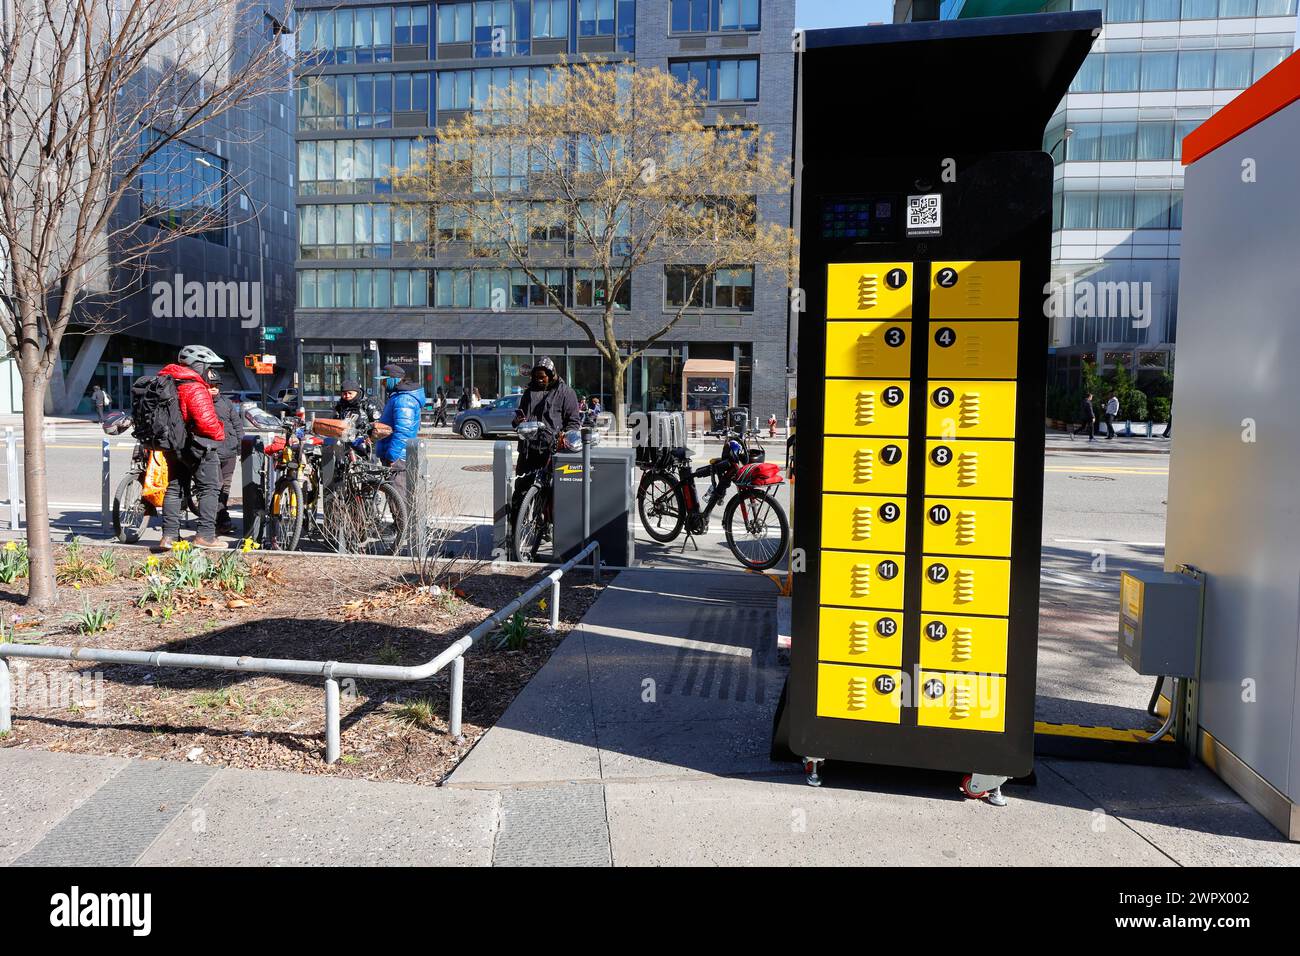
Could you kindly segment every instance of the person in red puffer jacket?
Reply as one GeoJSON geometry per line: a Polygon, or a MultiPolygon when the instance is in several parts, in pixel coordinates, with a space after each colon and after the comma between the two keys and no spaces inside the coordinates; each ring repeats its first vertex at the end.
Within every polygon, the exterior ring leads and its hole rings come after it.
{"type": "Polygon", "coordinates": [[[177,362],[164,367],[158,374],[175,379],[181,412],[188,434],[188,446],[180,453],[168,452],[169,482],[163,501],[162,537],[157,550],[169,550],[179,538],[182,504],[183,484],[188,481],[198,508],[197,534],[192,543],[200,547],[215,547],[218,543],[215,529],[221,480],[219,450],[225,436],[223,424],[215,409],[205,376],[208,368],[223,364],[223,360],[212,350],[202,345],[189,345],[180,350],[177,362]]]}

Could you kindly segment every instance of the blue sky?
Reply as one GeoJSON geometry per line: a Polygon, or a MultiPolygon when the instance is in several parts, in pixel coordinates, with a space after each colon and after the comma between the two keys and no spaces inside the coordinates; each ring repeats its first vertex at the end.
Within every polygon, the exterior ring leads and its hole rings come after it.
{"type": "Polygon", "coordinates": [[[875,22],[892,22],[892,0],[796,0],[796,26],[805,29],[859,25],[875,22]]]}

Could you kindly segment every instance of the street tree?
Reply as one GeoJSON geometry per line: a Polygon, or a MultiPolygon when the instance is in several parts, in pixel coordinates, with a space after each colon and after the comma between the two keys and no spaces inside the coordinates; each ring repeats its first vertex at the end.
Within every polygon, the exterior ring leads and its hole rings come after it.
{"type": "MultiPolygon", "coordinates": [[[[437,140],[390,180],[414,236],[426,222],[431,250],[440,260],[462,258],[484,270],[474,274],[471,304],[498,310],[541,303],[577,326],[611,368],[614,410],[621,427],[627,369],[639,356],[678,327],[684,317],[714,304],[713,288],[740,307],[750,285],[734,281],[741,275],[777,274],[789,283],[796,239],[788,225],[758,215],[762,202],[788,200],[791,187],[790,161],[768,134],[715,117],[705,123],[701,91],[656,68],[586,61],[560,64],[537,76],[482,91],[467,113],[438,127],[437,140]],[[628,306],[634,273],[666,273],[674,280],[665,304],[633,316],[628,306]]],[[[757,322],[786,322],[784,311],[755,317],[757,322]]],[[[459,305],[467,290],[452,290],[459,305]]]]}
{"type": "Polygon", "coordinates": [[[225,140],[254,135],[240,112],[267,106],[266,95],[288,89],[295,55],[284,25],[291,21],[291,4],[283,0],[282,9],[241,0],[12,0],[0,4],[0,325],[22,381],[25,497],[30,564],[29,603],[44,608],[57,602],[48,509],[44,430],[46,395],[70,324],[83,331],[116,331],[113,303],[139,289],[152,257],[162,246],[181,237],[228,226],[224,208],[228,173],[217,163],[200,172],[203,195],[196,195],[180,141],[207,141],[217,123],[225,140]],[[141,197],[143,178],[149,177],[148,202],[141,197]]]}

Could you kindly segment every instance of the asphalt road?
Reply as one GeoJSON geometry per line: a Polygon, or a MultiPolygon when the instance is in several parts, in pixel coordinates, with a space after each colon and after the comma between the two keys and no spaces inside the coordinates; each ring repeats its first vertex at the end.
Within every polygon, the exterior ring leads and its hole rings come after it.
{"type": "MultiPolygon", "coordinates": [[[[1098,450],[1047,454],[1044,479],[1044,596],[1115,590],[1120,568],[1138,565],[1156,566],[1162,563],[1169,456],[1098,450]]],[[[46,444],[51,506],[57,528],[94,533],[99,524],[101,430],[88,425],[55,427],[46,444]]],[[[441,438],[433,441],[435,482],[440,491],[435,507],[439,518],[451,525],[489,524],[492,511],[491,466],[493,442],[441,438]]],[[[662,547],[639,532],[639,558],[654,565],[736,566],[724,544],[720,510],[715,513],[698,552],[677,544],[662,547]]],[[[110,489],[115,488],[128,466],[133,443],[128,439],[110,439],[110,489]]],[[[701,460],[714,449],[714,440],[698,440],[692,444],[701,460]]],[[[789,487],[783,484],[777,495],[789,509],[789,487]]],[[[0,469],[4,501],[9,498],[5,469],[0,469]]],[[[783,446],[780,440],[768,443],[774,453],[783,446]]],[[[0,521],[9,513],[0,505],[0,521]]],[[[478,537],[486,545],[486,528],[478,537]]]]}

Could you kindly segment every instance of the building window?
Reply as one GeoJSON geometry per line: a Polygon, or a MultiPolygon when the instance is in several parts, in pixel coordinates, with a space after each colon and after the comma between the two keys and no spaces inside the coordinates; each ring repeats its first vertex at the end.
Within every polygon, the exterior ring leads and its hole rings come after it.
{"type": "Polygon", "coordinates": [[[734,31],[756,31],[760,29],[760,0],[671,0],[671,13],[670,30],[671,34],[734,31]]]}
{"type": "Polygon", "coordinates": [[[306,269],[298,271],[298,308],[334,308],[385,309],[395,307],[427,307],[428,287],[427,269],[306,269]]]}
{"type": "Polygon", "coordinates": [[[759,62],[757,57],[736,59],[708,59],[672,61],[669,68],[673,77],[684,84],[695,84],[699,89],[700,95],[709,102],[756,102],[759,95],[759,62]]]}
{"type": "MultiPolygon", "coordinates": [[[[139,182],[142,214],[146,222],[158,228],[182,229],[215,244],[226,245],[226,217],[227,163],[222,157],[177,140],[163,143],[141,166],[139,182]]],[[[142,151],[164,139],[164,135],[146,127],[140,134],[139,141],[142,151]]]]}
{"type": "Polygon", "coordinates": [[[617,41],[616,48],[623,52],[634,52],[636,5],[634,0],[577,0],[577,31],[579,39],[614,37],[617,41]]]}
{"type": "Polygon", "coordinates": [[[665,283],[664,304],[665,310],[673,310],[681,307],[749,312],[753,310],[754,271],[752,267],[735,267],[719,269],[713,274],[701,277],[703,267],[686,265],[665,266],[665,283]]]}
{"type": "Polygon", "coordinates": [[[394,243],[422,244],[427,242],[427,221],[423,213],[386,204],[385,203],[299,205],[299,257],[303,259],[353,259],[392,258],[394,243]]]}
{"type": "Polygon", "coordinates": [[[429,9],[426,4],[351,9],[317,10],[303,11],[299,17],[299,47],[305,52],[307,64],[324,65],[387,63],[393,61],[393,46],[428,46],[429,9]]]}
{"type": "Polygon", "coordinates": [[[437,5],[437,44],[461,43],[468,43],[472,40],[473,18],[473,3],[450,3],[437,5]]]}
{"type": "MultiPolygon", "coordinates": [[[[590,308],[603,309],[608,301],[608,284],[605,280],[603,270],[575,269],[573,280],[573,305],[578,308],[590,308]]],[[[614,301],[614,310],[619,311],[630,311],[630,282],[625,280],[620,286],[614,301]]]]}
{"type": "Polygon", "coordinates": [[[1069,88],[1074,93],[1194,90],[1243,90],[1292,52],[1288,46],[1257,49],[1241,49],[1128,52],[1089,55],[1069,88]]]}
{"type": "MultiPolygon", "coordinates": [[[[438,45],[473,43],[472,56],[477,57],[524,56],[530,53],[530,28],[533,17],[527,0],[476,0],[476,2],[444,3],[437,5],[437,41],[438,45]]],[[[547,9],[545,18],[549,27],[552,10],[558,13],[567,0],[544,0],[547,9]]],[[[540,5],[543,0],[534,0],[534,6],[540,5]]]]}
{"type": "Polygon", "coordinates": [[[394,125],[394,113],[429,112],[429,73],[384,73],[303,77],[297,83],[298,129],[304,131],[321,130],[388,129],[394,125]]]}
{"type": "Polygon", "coordinates": [[[368,138],[339,140],[301,141],[297,144],[298,154],[297,189],[301,196],[391,193],[390,178],[407,173],[422,161],[424,147],[419,139],[368,138]]]}
{"type": "Polygon", "coordinates": [[[549,39],[564,38],[569,35],[569,0],[533,0],[532,13],[532,39],[549,39]]]}

